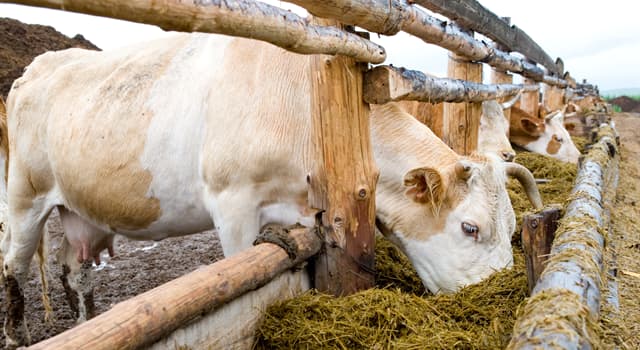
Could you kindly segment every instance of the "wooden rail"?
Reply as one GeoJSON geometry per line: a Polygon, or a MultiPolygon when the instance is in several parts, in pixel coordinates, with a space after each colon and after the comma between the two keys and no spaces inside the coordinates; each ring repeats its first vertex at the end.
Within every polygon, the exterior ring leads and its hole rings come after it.
{"type": "Polygon", "coordinates": [[[563,71],[558,71],[555,63],[551,57],[534,41],[523,31],[514,25],[512,26],[474,0],[459,0],[455,1],[439,0],[413,0],[413,2],[447,17],[463,27],[485,35],[503,47],[503,50],[519,52],[529,59],[544,66],[548,71],[557,75],[561,75],[563,71]]]}
{"type": "Polygon", "coordinates": [[[481,102],[487,100],[513,96],[522,91],[537,91],[538,85],[506,84],[481,84],[458,79],[440,78],[429,76],[421,72],[390,66],[377,66],[365,74],[364,87],[364,100],[369,103],[382,104],[393,101],[409,100],[434,103],[445,102],[481,102]]]}
{"type": "Polygon", "coordinates": [[[506,71],[517,73],[529,78],[552,85],[566,85],[565,81],[559,78],[547,76],[544,70],[529,62],[492,47],[468,34],[453,23],[441,21],[415,6],[409,5],[406,1],[394,0],[286,0],[306,8],[311,13],[321,17],[334,18],[344,23],[356,25],[370,31],[383,34],[392,35],[401,30],[417,37],[428,43],[435,44],[473,61],[482,62],[506,71]]]}
{"type": "Polygon", "coordinates": [[[42,7],[113,18],[147,24],[155,25],[165,30],[188,32],[216,33],[263,40],[293,52],[304,54],[338,54],[348,56],[362,62],[381,63],[387,58],[384,48],[368,40],[333,27],[311,25],[303,18],[293,13],[274,6],[251,0],[235,0],[231,1],[217,0],[195,2],[164,0],[130,0],[124,1],[108,0],[0,0],[0,2],[42,7]]]}

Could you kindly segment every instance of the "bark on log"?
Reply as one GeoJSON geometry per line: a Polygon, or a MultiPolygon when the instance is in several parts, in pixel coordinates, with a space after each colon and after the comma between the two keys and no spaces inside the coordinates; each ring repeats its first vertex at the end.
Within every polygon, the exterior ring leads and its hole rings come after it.
{"type": "Polygon", "coordinates": [[[297,257],[292,261],[283,249],[271,243],[260,244],[233,256],[197,270],[128,300],[116,305],[108,311],[63,333],[32,346],[27,349],[84,349],[91,350],[134,349],[145,348],[172,331],[248,291],[254,290],[264,285],[282,272],[304,261],[319,251],[321,243],[314,229],[293,229],[290,234],[297,244],[297,257]]]}
{"type": "MultiPolygon", "coordinates": [[[[464,155],[469,155],[477,150],[478,142],[478,134],[482,112],[482,106],[481,102],[475,102],[467,103],[464,102],[460,103],[448,103],[444,105],[443,122],[443,141],[457,153],[464,155]]],[[[482,83],[482,64],[465,61],[463,58],[450,53],[448,63],[448,77],[478,83],[482,83]]]]}
{"type": "Polygon", "coordinates": [[[0,0],[2,2],[57,9],[154,25],[168,31],[216,33],[256,39],[268,42],[293,52],[304,54],[339,54],[352,57],[361,62],[383,63],[386,56],[384,48],[370,41],[353,34],[331,27],[309,25],[307,20],[291,12],[266,4],[250,0],[218,0],[196,1],[154,0],[130,0],[126,1],[108,0],[0,0]]]}
{"type": "MultiPolygon", "coordinates": [[[[312,99],[311,103],[313,152],[313,167],[310,179],[309,203],[311,207],[324,210],[323,223],[326,233],[325,248],[315,261],[315,288],[334,295],[344,295],[372,287],[375,281],[374,251],[375,237],[375,192],[378,173],[374,160],[370,137],[369,119],[369,105],[363,102],[363,74],[366,67],[357,63],[352,59],[342,56],[329,57],[316,55],[311,58],[312,99]]],[[[338,24],[332,20],[316,19],[321,24],[338,24]]]]}
{"type": "Polygon", "coordinates": [[[456,1],[436,0],[414,0],[414,2],[432,11],[442,14],[458,24],[475,32],[481,33],[502,46],[505,51],[516,51],[521,53],[526,57],[542,65],[548,70],[553,73],[559,73],[556,65],[550,56],[534,41],[524,32],[515,26],[510,25],[493,13],[474,0],[460,0],[456,1]]]}
{"type": "Polygon", "coordinates": [[[390,66],[378,66],[366,72],[364,83],[364,100],[369,103],[382,104],[393,101],[409,100],[434,103],[445,102],[480,102],[497,98],[514,96],[521,91],[538,91],[538,85],[501,84],[497,85],[487,85],[460,79],[438,78],[427,75],[421,72],[390,66]]]}
{"type": "Polygon", "coordinates": [[[514,72],[538,81],[548,80],[550,84],[565,84],[563,80],[547,78],[544,70],[515,56],[494,48],[466,33],[455,24],[443,21],[429,15],[425,11],[402,0],[286,0],[304,7],[311,13],[320,17],[335,18],[343,23],[356,25],[370,31],[387,35],[392,35],[401,30],[413,35],[428,43],[437,45],[466,58],[471,61],[483,62],[503,70],[514,72]]]}
{"type": "Polygon", "coordinates": [[[531,293],[538,279],[544,268],[545,264],[548,259],[557,226],[557,222],[560,217],[560,208],[548,208],[539,213],[526,215],[523,219],[521,238],[526,263],[529,293],[531,293]]]}
{"type": "Polygon", "coordinates": [[[598,337],[593,328],[598,319],[601,297],[604,239],[600,229],[607,226],[607,217],[604,213],[603,200],[605,191],[615,191],[615,181],[611,181],[617,171],[617,147],[614,129],[608,126],[600,127],[598,142],[592,146],[588,153],[582,160],[574,188],[564,217],[557,231],[548,263],[514,327],[512,339],[507,349],[583,349],[597,347],[598,337]]]}

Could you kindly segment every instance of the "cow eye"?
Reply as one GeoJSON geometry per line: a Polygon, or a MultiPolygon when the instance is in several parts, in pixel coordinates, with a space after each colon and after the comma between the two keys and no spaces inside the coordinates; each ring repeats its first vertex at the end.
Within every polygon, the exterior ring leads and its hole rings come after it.
{"type": "Polygon", "coordinates": [[[556,136],[558,135],[553,135],[554,140],[560,143],[564,142],[563,141],[562,137],[556,136]]]}
{"type": "Polygon", "coordinates": [[[467,222],[462,222],[461,226],[462,230],[467,236],[472,237],[476,240],[478,239],[478,234],[479,230],[478,226],[467,222]]]}

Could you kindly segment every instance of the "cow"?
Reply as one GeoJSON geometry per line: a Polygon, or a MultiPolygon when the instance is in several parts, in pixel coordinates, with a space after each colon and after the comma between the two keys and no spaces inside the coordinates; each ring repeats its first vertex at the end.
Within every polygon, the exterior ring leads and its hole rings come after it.
{"type": "MultiPolygon", "coordinates": [[[[259,41],[207,34],[177,34],[171,37],[116,50],[99,52],[76,49],[46,53],[38,57],[14,83],[7,99],[9,149],[8,194],[9,227],[1,243],[7,315],[4,327],[8,347],[28,343],[28,332],[24,318],[23,293],[31,259],[42,237],[44,223],[54,207],[58,209],[66,235],[59,254],[68,287],[75,292],[78,320],[91,317],[90,265],[104,249],[111,250],[115,233],[137,240],[155,240],[216,228],[226,257],[250,247],[258,231],[267,223],[314,225],[313,208],[307,208],[307,177],[312,165],[309,56],[298,55],[259,41]]],[[[456,154],[419,122],[393,105],[372,108],[370,122],[374,155],[380,175],[376,191],[376,215],[383,231],[404,250],[427,288],[434,292],[452,292],[512,265],[511,236],[515,228],[515,217],[504,183],[509,174],[521,180],[536,209],[542,205],[532,174],[522,166],[476,155],[466,157],[456,154]]]]}
{"type": "MultiPolygon", "coordinates": [[[[480,125],[478,131],[478,139],[477,152],[486,156],[492,156],[510,162],[514,159],[516,154],[512,147],[508,137],[509,127],[509,122],[503,111],[512,107],[521,96],[518,94],[510,100],[499,104],[496,100],[488,100],[482,102],[482,113],[480,117],[480,125]]],[[[422,122],[428,125],[438,136],[442,137],[442,117],[442,104],[433,105],[424,102],[410,101],[402,101],[397,103],[404,111],[412,115],[422,122]]]]}
{"type": "Polygon", "coordinates": [[[551,112],[542,118],[531,117],[531,115],[517,107],[512,107],[511,114],[509,132],[509,138],[512,143],[529,151],[548,156],[563,161],[577,164],[580,154],[564,124],[564,109],[551,112]]]}

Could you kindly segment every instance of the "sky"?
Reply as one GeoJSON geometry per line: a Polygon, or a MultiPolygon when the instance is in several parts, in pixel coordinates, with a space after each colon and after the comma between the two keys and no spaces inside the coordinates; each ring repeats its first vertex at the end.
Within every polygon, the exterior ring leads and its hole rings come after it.
{"type": "MultiPolygon", "coordinates": [[[[640,21],[637,17],[640,9],[640,2],[633,0],[610,0],[605,3],[594,0],[537,0],[534,7],[530,1],[499,0],[478,0],[481,4],[497,15],[511,17],[511,23],[521,28],[553,58],[562,57],[567,71],[579,81],[585,79],[599,87],[601,91],[624,88],[640,88],[640,21]]],[[[0,17],[10,17],[26,23],[50,25],[67,36],[82,35],[102,49],[113,49],[127,44],[164,36],[169,34],[156,27],[129,22],[53,10],[16,5],[0,4],[0,17]]],[[[437,46],[424,43],[419,39],[401,33],[391,37],[372,35],[372,40],[385,47],[388,57],[385,63],[430,73],[439,76],[446,76],[447,51],[437,46]]],[[[294,6],[278,0],[262,0],[265,2],[298,11],[294,6]]],[[[489,74],[486,67],[485,76],[489,74]]]]}

